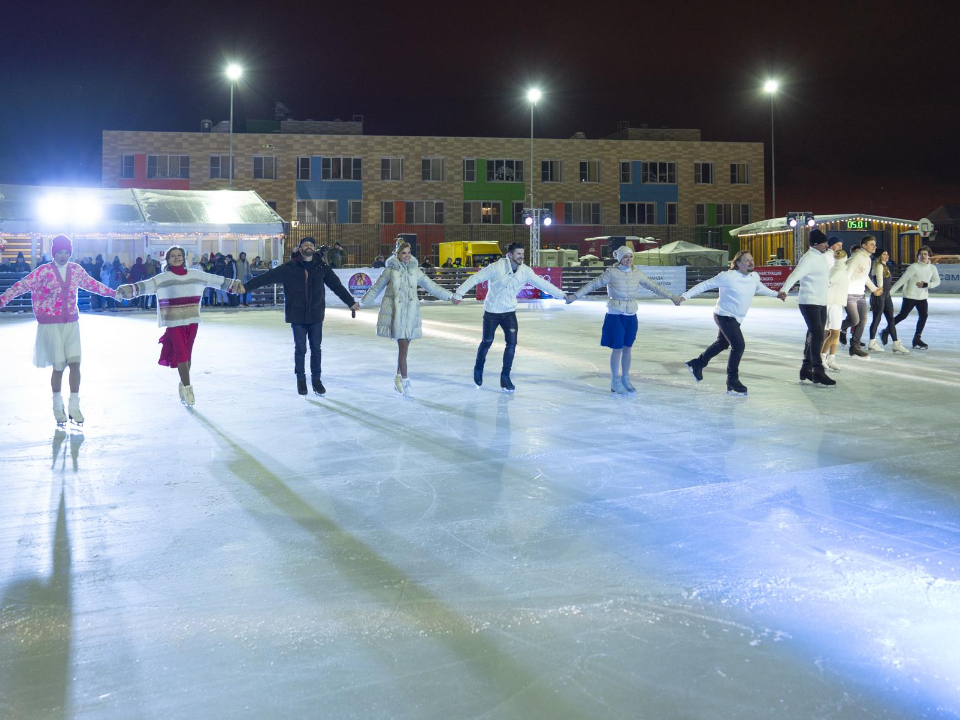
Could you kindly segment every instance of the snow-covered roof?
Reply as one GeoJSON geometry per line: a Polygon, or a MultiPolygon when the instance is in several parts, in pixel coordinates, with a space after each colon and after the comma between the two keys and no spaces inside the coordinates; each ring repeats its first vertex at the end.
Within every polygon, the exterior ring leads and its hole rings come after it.
{"type": "MultiPolygon", "coordinates": [[[[844,213],[842,214],[819,215],[815,216],[818,225],[834,222],[840,222],[857,219],[892,224],[901,224],[916,228],[918,221],[912,220],[859,213],[844,213]]],[[[729,234],[735,237],[764,233],[785,232],[794,230],[786,224],[786,216],[751,223],[731,230],[729,234]]]]}
{"type": "Polygon", "coordinates": [[[280,236],[283,232],[283,219],[254,191],[214,191],[90,188],[0,185],[0,235],[37,234],[44,235],[62,233],[94,236],[105,234],[136,236],[144,234],[159,235],[181,234],[212,235],[280,236]]]}

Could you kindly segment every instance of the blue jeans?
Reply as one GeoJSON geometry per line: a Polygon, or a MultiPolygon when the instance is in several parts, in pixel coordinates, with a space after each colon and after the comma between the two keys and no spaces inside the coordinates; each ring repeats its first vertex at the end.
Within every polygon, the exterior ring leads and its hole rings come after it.
{"type": "Polygon", "coordinates": [[[499,313],[484,312],[483,320],[482,341],[478,348],[475,367],[482,371],[484,367],[487,353],[494,340],[496,329],[499,327],[503,329],[506,345],[503,356],[502,375],[509,375],[511,371],[517,343],[518,329],[517,317],[515,312],[499,313]]]}
{"type": "Polygon", "coordinates": [[[305,375],[305,356],[308,343],[310,350],[310,366],[311,376],[318,378],[321,376],[321,359],[322,321],[312,323],[291,323],[295,346],[295,374],[300,375],[305,375]]]}

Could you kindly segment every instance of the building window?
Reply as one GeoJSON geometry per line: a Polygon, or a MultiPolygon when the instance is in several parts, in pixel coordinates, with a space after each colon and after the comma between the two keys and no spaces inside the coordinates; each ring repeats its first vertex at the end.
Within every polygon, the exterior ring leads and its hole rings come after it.
{"type": "Polygon", "coordinates": [[[600,182],[601,174],[601,164],[599,160],[579,161],[579,182],[585,182],[596,183],[600,182]]]}
{"type": "Polygon", "coordinates": [[[148,155],[147,159],[146,178],[189,178],[189,155],[148,155]]]}
{"type": "Polygon", "coordinates": [[[422,158],[422,180],[429,182],[436,182],[444,180],[444,162],[443,158],[422,158]]]}
{"type": "Polygon", "coordinates": [[[335,224],[338,220],[338,208],[336,200],[298,200],[296,204],[297,220],[302,223],[311,224],[335,224]]]}
{"type": "Polygon", "coordinates": [[[463,182],[476,182],[476,159],[470,158],[463,158],[463,182]]]}
{"type": "Polygon", "coordinates": [[[494,159],[492,160],[487,160],[487,182],[521,182],[524,180],[523,167],[523,160],[494,159]]]}
{"type": "MultiPolygon", "coordinates": [[[[210,155],[210,179],[227,179],[228,177],[230,162],[228,155],[210,155]]],[[[235,178],[235,168],[233,168],[234,172],[232,174],[235,178]]]]}
{"type": "Polygon", "coordinates": [[[512,223],[516,225],[523,225],[523,212],[525,203],[522,201],[513,201],[512,206],[513,211],[512,216],[512,223]]]}
{"type": "Polygon", "coordinates": [[[706,204],[699,203],[695,205],[695,225],[706,225],[706,204]]]}
{"type": "Polygon", "coordinates": [[[348,223],[358,224],[362,222],[362,200],[350,200],[348,203],[348,223]]]}
{"type": "Polygon", "coordinates": [[[678,204],[675,202],[666,202],[666,225],[676,225],[678,221],[677,217],[678,213],[678,204]]]}
{"type": "Polygon", "coordinates": [[[601,224],[601,203],[597,202],[566,202],[564,205],[564,224],[573,225],[597,225],[601,224]]]}
{"type": "Polygon", "coordinates": [[[121,165],[120,178],[131,179],[134,177],[134,167],[135,155],[121,155],[121,160],[120,167],[121,165]]]}
{"type": "Polygon", "coordinates": [[[632,164],[628,161],[620,161],[619,165],[620,177],[620,184],[630,184],[632,181],[632,164]]]}
{"type": "Polygon", "coordinates": [[[541,205],[541,209],[549,213],[552,217],[554,213],[555,207],[555,202],[543,202],[541,205]]]}
{"type": "Polygon", "coordinates": [[[672,162],[643,162],[641,169],[641,182],[645,184],[676,184],[676,163],[672,162]]]}
{"type": "Polygon", "coordinates": [[[629,202],[620,204],[620,225],[651,225],[656,224],[656,204],[652,202],[629,202]]]}
{"type": "Polygon", "coordinates": [[[403,178],[403,158],[397,157],[381,157],[381,181],[401,181],[403,178]]]}
{"type": "Polygon", "coordinates": [[[381,204],[381,223],[386,224],[391,224],[395,223],[395,207],[393,201],[383,201],[381,204]]]}
{"type": "Polygon", "coordinates": [[[558,160],[543,160],[541,163],[541,181],[545,183],[548,182],[562,182],[562,161],[558,160]]]}
{"type": "Polygon", "coordinates": [[[731,184],[750,184],[749,163],[736,163],[730,165],[730,180],[731,184]]]}
{"type": "Polygon", "coordinates": [[[311,179],[311,157],[297,157],[297,180],[308,181],[311,179]]]}
{"type": "Polygon", "coordinates": [[[714,162],[695,162],[694,165],[695,184],[707,184],[711,185],[715,183],[714,162]]]}
{"type": "Polygon", "coordinates": [[[463,224],[501,224],[502,204],[498,201],[473,201],[473,202],[463,202],[463,224]]]}
{"type": "Polygon", "coordinates": [[[268,206],[275,212],[277,211],[278,203],[274,200],[269,200],[271,201],[266,201],[268,206]]]}
{"type": "Polygon", "coordinates": [[[361,180],[362,163],[360,157],[321,157],[321,180],[361,180]]]}
{"type": "Polygon", "coordinates": [[[440,201],[411,201],[405,203],[406,223],[411,224],[444,224],[444,203],[440,201]]]}
{"type": "Polygon", "coordinates": [[[750,208],[749,204],[729,203],[717,203],[716,208],[718,225],[741,225],[750,223],[750,208]]]}
{"type": "Polygon", "coordinates": [[[274,156],[267,156],[253,155],[253,179],[266,179],[273,180],[277,179],[277,158],[274,156]]]}

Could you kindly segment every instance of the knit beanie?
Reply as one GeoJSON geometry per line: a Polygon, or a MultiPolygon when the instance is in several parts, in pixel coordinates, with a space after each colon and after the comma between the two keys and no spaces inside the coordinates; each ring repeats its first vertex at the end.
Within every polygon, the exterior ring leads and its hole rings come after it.
{"type": "Polygon", "coordinates": [[[73,250],[71,240],[67,237],[63,235],[58,235],[53,239],[51,247],[51,254],[55,256],[57,252],[64,250],[68,251],[72,255],[73,250]]]}
{"type": "Polygon", "coordinates": [[[833,246],[839,243],[842,244],[842,239],[837,236],[830,236],[828,240],[828,248],[833,248],[833,246]]]}
{"type": "Polygon", "coordinates": [[[634,251],[629,247],[624,245],[614,250],[613,255],[618,262],[622,260],[625,255],[633,255],[634,251]]]}
{"type": "Polygon", "coordinates": [[[307,242],[309,242],[315,246],[316,246],[316,242],[314,238],[309,236],[301,239],[298,244],[298,248],[303,244],[307,242]]]}
{"type": "Polygon", "coordinates": [[[811,230],[809,237],[809,245],[812,246],[828,242],[827,236],[820,230],[815,228],[816,229],[811,230]]]}

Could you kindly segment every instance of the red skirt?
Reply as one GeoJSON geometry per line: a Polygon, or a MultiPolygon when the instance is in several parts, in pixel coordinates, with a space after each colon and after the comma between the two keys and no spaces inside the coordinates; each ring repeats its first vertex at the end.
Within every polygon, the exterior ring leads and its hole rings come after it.
{"type": "Polygon", "coordinates": [[[176,368],[180,363],[189,362],[192,356],[192,349],[198,329],[198,324],[192,323],[184,326],[168,327],[159,341],[162,346],[159,364],[167,367],[176,368]]]}

